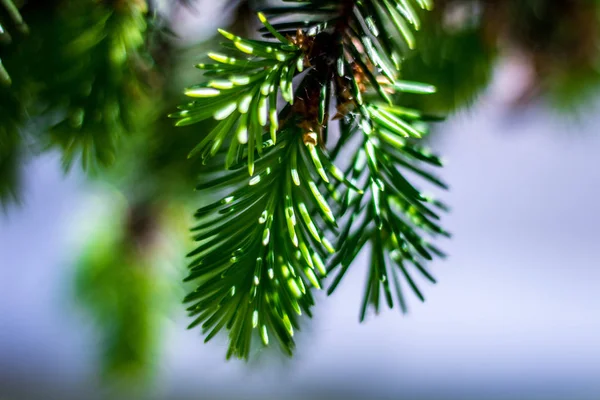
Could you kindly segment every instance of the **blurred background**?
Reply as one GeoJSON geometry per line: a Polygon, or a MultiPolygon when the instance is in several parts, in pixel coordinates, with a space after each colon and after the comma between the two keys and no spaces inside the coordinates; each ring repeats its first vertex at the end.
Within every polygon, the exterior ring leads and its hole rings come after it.
{"type": "Polygon", "coordinates": [[[595,209],[600,190],[600,3],[586,0],[438,0],[416,37],[418,50],[408,56],[403,68],[404,78],[436,84],[439,93],[426,99],[406,97],[405,102],[449,118],[435,126],[428,144],[448,161],[442,175],[452,188],[443,199],[453,207],[443,222],[455,237],[440,244],[451,257],[431,265],[439,285],[422,284],[427,302],[410,301],[408,316],[389,309],[359,325],[357,317],[369,258],[361,256],[333,297],[318,292],[314,317],[297,336],[297,352],[291,360],[279,354],[278,349],[254,349],[249,362],[225,361],[225,334],[205,345],[199,330],[186,330],[188,319],[180,302],[187,288],[180,284],[190,243],[187,230],[199,194],[192,190],[199,166],[185,156],[201,134],[203,127],[175,128],[165,116],[183,101],[180,89],[202,78],[193,67],[215,43],[215,29],[223,26],[240,33],[254,31],[253,2],[166,1],[147,4],[140,1],[43,1],[1,2],[0,101],[0,239],[0,399],[600,399],[600,258],[595,247],[600,241],[600,213],[595,209]]]}

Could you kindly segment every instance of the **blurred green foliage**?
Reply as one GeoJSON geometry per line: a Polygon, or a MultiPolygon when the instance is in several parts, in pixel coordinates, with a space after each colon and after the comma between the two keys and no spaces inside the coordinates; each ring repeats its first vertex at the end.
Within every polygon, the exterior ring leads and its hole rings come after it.
{"type": "Polygon", "coordinates": [[[24,3],[19,13],[11,1],[2,1],[12,24],[4,24],[5,16],[0,8],[0,38],[5,43],[0,48],[0,57],[4,66],[0,73],[3,84],[0,90],[0,203],[4,205],[18,197],[18,172],[23,162],[30,154],[52,148],[60,148],[65,167],[70,166],[74,159],[80,158],[84,167],[107,166],[114,161],[117,141],[123,136],[139,130],[151,111],[151,95],[162,89],[151,81],[157,73],[145,44],[147,21],[145,1],[98,1],[92,0],[70,1],[58,0],[50,1],[32,0],[24,3]],[[3,27],[15,25],[19,35],[9,36],[3,27]],[[21,16],[30,24],[31,29],[26,29],[21,16]]]}
{"type": "Polygon", "coordinates": [[[80,270],[77,279],[77,300],[89,309],[102,333],[104,351],[101,370],[106,374],[122,377],[136,376],[152,364],[154,345],[159,327],[157,323],[156,298],[157,292],[155,274],[150,263],[143,253],[134,251],[124,238],[117,235],[111,229],[94,237],[80,263],[80,270]]]}
{"type": "Polygon", "coordinates": [[[428,113],[446,115],[472,105],[491,80],[494,65],[498,52],[495,42],[485,34],[485,18],[476,2],[440,1],[432,12],[422,13],[422,28],[415,34],[416,40],[415,50],[409,54],[402,66],[402,73],[407,79],[430,83],[437,88],[437,92],[429,96],[405,95],[407,103],[428,113]]]}
{"type": "Polygon", "coordinates": [[[68,167],[79,155],[84,168],[97,162],[102,165],[109,165],[114,161],[117,142],[124,134],[136,131],[147,116],[150,90],[151,58],[144,46],[147,25],[145,2],[120,1],[118,7],[101,1],[67,1],[55,10],[51,18],[44,18],[45,25],[39,24],[31,36],[31,48],[44,63],[36,63],[32,70],[33,79],[39,82],[38,95],[42,104],[48,107],[45,111],[60,116],[59,121],[50,127],[48,145],[61,147],[64,165],[68,167]]]}
{"type": "MultiPolygon", "coordinates": [[[[21,127],[25,120],[25,110],[20,95],[20,88],[23,84],[21,75],[17,75],[17,82],[15,83],[3,63],[7,62],[5,56],[7,47],[13,42],[13,38],[9,32],[13,27],[17,32],[16,42],[28,31],[15,4],[9,0],[2,0],[0,10],[0,207],[6,207],[8,203],[19,200],[20,172],[23,153],[21,133],[21,127]]],[[[12,64],[10,59],[7,64],[12,64]]]]}
{"type": "MultiPolygon", "coordinates": [[[[0,43],[5,45],[12,42],[12,37],[9,31],[12,30],[16,31],[20,35],[28,33],[28,26],[24,21],[18,8],[22,4],[19,2],[15,2],[11,0],[0,0],[0,43]]],[[[0,86],[10,86],[11,82],[12,82],[10,74],[2,64],[2,58],[0,58],[0,86]]]]}
{"type": "Polygon", "coordinates": [[[421,31],[416,34],[417,43],[416,50],[409,55],[403,65],[403,74],[411,79],[427,82],[437,86],[437,94],[427,97],[407,96],[406,102],[433,113],[448,114],[470,106],[489,84],[495,66],[507,52],[518,51],[533,73],[532,79],[517,97],[519,101],[525,103],[540,99],[546,100],[558,111],[575,111],[586,106],[600,87],[600,2],[585,0],[504,0],[500,1],[484,0],[437,0],[435,11],[421,15],[423,22],[421,31]]]}
{"type": "Polygon", "coordinates": [[[98,348],[100,355],[99,372],[110,382],[129,382],[150,377],[155,364],[160,336],[161,322],[182,296],[177,266],[182,264],[187,245],[185,201],[193,195],[196,164],[187,162],[186,155],[199,129],[175,130],[166,115],[178,101],[178,95],[172,94],[170,84],[178,79],[172,73],[185,51],[174,54],[158,17],[147,13],[145,1],[134,0],[108,1],[84,0],[75,2],[63,0],[49,1],[34,0],[26,3],[20,11],[31,27],[31,32],[14,38],[13,43],[0,48],[0,55],[12,78],[9,86],[0,87],[0,204],[5,205],[19,198],[19,175],[24,160],[41,150],[58,149],[67,168],[78,158],[95,181],[108,182],[126,202],[108,202],[112,214],[96,226],[77,262],[76,300],[94,322],[101,339],[98,348]],[[172,79],[166,86],[168,74],[172,79]]]}
{"type": "Polygon", "coordinates": [[[574,111],[590,102],[593,94],[598,92],[600,80],[600,2],[587,0],[557,0],[551,1],[529,0],[527,1],[512,1],[506,12],[507,36],[528,57],[535,74],[534,89],[537,95],[545,95],[556,110],[574,111]]]}
{"type": "Polygon", "coordinates": [[[100,342],[98,347],[100,360],[99,370],[104,378],[113,383],[123,383],[126,389],[132,382],[142,382],[155,372],[160,348],[159,343],[165,320],[182,295],[178,265],[187,242],[181,234],[185,219],[179,207],[164,207],[161,212],[155,204],[126,204],[117,201],[109,212],[111,216],[97,225],[78,261],[75,283],[76,300],[94,322],[100,337],[100,342]]]}
{"type": "Polygon", "coordinates": [[[19,199],[20,175],[23,151],[21,138],[20,127],[23,117],[23,111],[18,99],[4,87],[0,87],[0,196],[0,206],[6,207],[8,203],[19,199]]]}

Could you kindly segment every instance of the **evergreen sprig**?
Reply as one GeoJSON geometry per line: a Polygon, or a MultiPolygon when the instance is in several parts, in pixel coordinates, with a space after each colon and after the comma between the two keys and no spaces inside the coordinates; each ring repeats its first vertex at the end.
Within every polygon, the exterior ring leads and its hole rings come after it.
{"type": "Polygon", "coordinates": [[[188,309],[191,315],[198,315],[189,327],[202,324],[208,342],[223,326],[230,330],[230,346],[227,355],[247,358],[249,354],[252,329],[258,327],[263,344],[269,344],[269,335],[275,335],[284,350],[291,354],[294,344],[293,339],[294,329],[299,329],[298,317],[304,313],[310,316],[310,308],[314,302],[310,291],[310,287],[321,288],[321,279],[326,273],[325,258],[335,251],[325,234],[322,226],[335,225],[335,219],[318,182],[326,179],[325,168],[320,162],[321,153],[313,146],[305,146],[298,128],[290,127],[280,132],[277,145],[270,138],[264,143],[265,153],[256,161],[255,176],[249,178],[243,164],[235,167],[233,171],[203,182],[197,190],[214,190],[226,185],[229,191],[225,198],[200,208],[195,215],[199,223],[193,230],[200,245],[188,255],[193,258],[187,280],[200,280],[199,286],[185,300],[194,304],[188,309]]]}
{"type": "Polygon", "coordinates": [[[425,301],[406,264],[410,264],[429,281],[436,282],[423,264],[427,261],[431,261],[434,256],[444,257],[444,253],[424,238],[423,234],[434,237],[440,235],[448,237],[449,233],[439,226],[439,211],[446,211],[448,207],[430,195],[425,195],[408,180],[406,172],[416,175],[443,189],[448,188],[440,179],[425,169],[423,165],[442,166],[442,162],[426,148],[419,146],[411,140],[411,136],[418,137],[422,135],[421,115],[417,111],[394,106],[368,104],[365,108],[369,116],[358,115],[349,121],[346,129],[364,134],[362,142],[354,154],[349,175],[350,180],[363,189],[363,194],[356,194],[350,191],[345,204],[350,211],[350,220],[339,238],[340,250],[331,261],[329,271],[339,269],[327,293],[333,292],[362,248],[369,242],[371,249],[371,259],[366,290],[359,320],[364,320],[369,303],[378,311],[380,307],[380,293],[382,288],[388,306],[393,308],[392,284],[401,310],[406,312],[406,304],[400,284],[401,276],[420,300],[425,301]]]}
{"type": "Polygon", "coordinates": [[[231,133],[235,132],[237,140],[231,140],[225,166],[228,168],[238,160],[242,150],[242,145],[247,146],[248,168],[251,176],[254,170],[254,158],[255,150],[260,155],[263,149],[263,129],[268,123],[272,142],[276,142],[279,125],[277,109],[277,100],[279,93],[288,104],[293,102],[292,78],[303,70],[304,58],[301,48],[273,30],[280,42],[278,43],[245,39],[222,30],[218,30],[224,37],[230,40],[225,46],[255,56],[253,59],[240,59],[217,53],[210,53],[209,57],[216,63],[196,65],[200,69],[206,71],[205,76],[215,77],[209,81],[189,88],[184,92],[187,96],[199,99],[180,107],[181,111],[170,116],[178,119],[177,125],[189,125],[212,117],[221,122],[190,152],[190,157],[200,153],[204,159],[216,154],[231,133]]]}
{"type": "Polygon", "coordinates": [[[309,315],[313,300],[310,288],[321,289],[327,272],[338,271],[328,291],[333,292],[362,248],[368,243],[371,248],[371,262],[361,321],[369,304],[379,310],[381,287],[389,306],[393,307],[390,279],[402,310],[407,310],[399,281],[404,279],[419,298],[424,299],[408,266],[435,283],[424,262],[444,254],[425,237],[448,236],[438,221],[445,206],[409,181],[410,174],[445,189],[444,183],[429,171],[426,165],[441,166],[441,160],[416,143],[427,133],[427,116],[400,105],[405,93],[429,94],[436,91],[432,86],[400,79],[403,56],[415,45],[412,30],[420,27],[417,8],[431,9],[430,1],[391,0],[347,1],[314,0],[301,2],[289,1],[287,7],[265,7],[259,12],[264,40],[246,39],[220,31],[230,41],[224,44],[226,54],[208,53],[214,63],[198,65],[207,78],[205,82],[188,88],[185,93],[196,99],[171,115],[182,126],[212,118],[219,121],[191,152],[190,156],[201,155],[209,176],[196,188],[204,193],[226,193],[222,198],[197,210],[198,225],[194,229],[198,247],[189,254],[193,258],[187,280],[199,283],[185,301],[194,303],[187,310],[196,318],[189,327],[201,324],[207,341],[225,327],[229,332],[230,344],[227,356],[249,357],[253,330],[259,331],[265,346],[271,333],[275,335],[284,350],[290,354],[294,346],[293,335],[302,313],[309,315]],[[282,96],[286,105],[278,108],[277,97],[282,96]],[[344,172],[334,165],[334,160],[348,169],[344,172]],[[329,128],[337,120],[339,130],[329,128]]]}

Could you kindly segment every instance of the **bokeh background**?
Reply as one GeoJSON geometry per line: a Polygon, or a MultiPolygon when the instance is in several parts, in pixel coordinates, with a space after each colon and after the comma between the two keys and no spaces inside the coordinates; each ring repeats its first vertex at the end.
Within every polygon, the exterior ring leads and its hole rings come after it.
{"type": "MultiPolygon", "coordinates": [[[[566,399],[600,399],[600,258],[596,247],[600,241],[600,213],[597,206],[600,189],[600,86],[594,86],[600,38],[588,38],[596,25],[573,33],[574,26],[583,26],[579,12],[568,13],[570,2],[532,2],[532,20],[519,31],[515,16],[508,18],[510,29],[488,22],[502,19],[501,2],[441,2],[444,41],[429,54],[447,54],[438,61],[423,53],[406,68],[432,77],[443,90],[439,98],[420,106],[451,114],[447,121],[436,125],[429,145],[448,160],[442,175],[452,188],[443,198],[453,207],[444,222],[455,237],[440,244],[451,257],[431,265],[439,284],[423,286],[427,302],[410,301],[408,316],[389,309],[359,325],[358,314],[368,259],[361,256],[333,297],[318,294],[314,318],[297,337],[298,349],[292,360],[275,351],[255,349],[249,362],[224,361],[226,338],[219,336],[206,345],[198,330],[185,330],[188,321],[180,304],[185,289],[178,283],[184,274],[188,224],[196,193],[184,194],[154,202],[156,190],[128,182],[138,178],[129,162],[102,176],[91,179],[76,167],[64,175],[59,151],[51,151],[28,160],[21,175],[21,205],[10,204],[0,219],[0,399],[566,399]],[[572,39],[598,51],[572,65],[572,39]],[[122,242],[146,256],[132,266],[122,242]],[[560,41],[548,33],[558,14],[560,22],[560,41]],[[149,221],[143,216],[160,206],[161,221],[149,221]],[[121,296],[111,283],[137,289],[121,296]],[[111,346],[112,337],[125,334],[124,342],[111,346]],[[126,305],[123,315],[115,312],[114,304],[126,305]],[[133,236],[120,243],[121,231],[133,236]],[[106,306],[106,298],[120,299],[106,306]],[[557,59],[568,64],[560,70],[557,59]],[[462,77],[467,66],[473,73],[462,77]]],[[[217,26],[241,26],[247,11],[202,0],[192,7],[170,10],[177,42],[186,68],[196,62],[217,26]]]]}

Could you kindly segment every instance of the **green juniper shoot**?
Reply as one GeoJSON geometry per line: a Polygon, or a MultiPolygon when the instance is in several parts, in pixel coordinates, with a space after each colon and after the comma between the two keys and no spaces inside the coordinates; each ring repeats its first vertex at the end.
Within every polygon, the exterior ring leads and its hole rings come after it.
{"type": "Polygon", "coordinates": [[[364,319],[369,306],[378,311],[382,302],[405,311],[405,287],[420,299],[424,298],[413,278],[416,273],[434,283],[425,262],[444,255],[429,239],[449,235],[438,223],[445,204],[424,193],[408,180],[415,176],[444,189],[444,183],[428,170],[442,165],[441,160],[418,142],[427,132],[426,117],[417,110],[401,107],[403,93],[431,94],[436,89],[429,85],[400,79],[403,56],[414,47],[413,29],[420,29],[419,13],[432,7],[430,0],[311,0],[302,2],[287,1],[285,7],[262,8],[258,14],[263,40],[245,39],[220,29],[225,40],[222,51],[207,54],[210,61],[196,66],[204,72],[205,81],[184,90],[191,100],[172,115],[178,125],[194,124],[211,118],[218,121],[190,152],[189,157],[201,157],[206,166],[204,177],[197,189],[204,194],[225,193],[219,200],[202,205],[196,213],[197,223],[193,230],[198,246],[190,253],[189,280],[198,285],[186,298],[192,327],[200,325],[208,340],[224,329],[229,333],[228,357],[249,358],[254,334],[266,345],[276,342],[290,355],[294,348],[294,335],[304,314],[310,317],[314,299],[311,290],[325,288],[324,278],[330,275],[327,293],[333,293],[361,250],[368,246],[371,256],[360,319],[364,319]]]}

